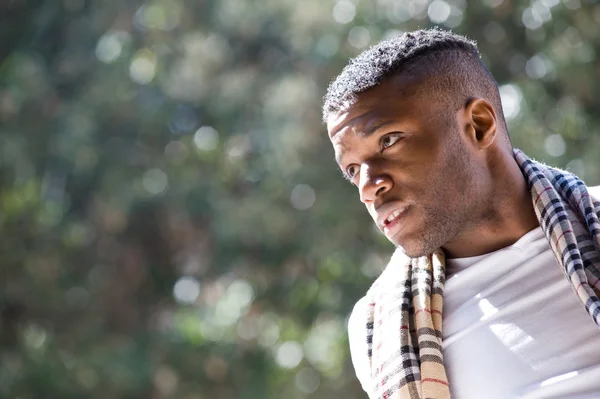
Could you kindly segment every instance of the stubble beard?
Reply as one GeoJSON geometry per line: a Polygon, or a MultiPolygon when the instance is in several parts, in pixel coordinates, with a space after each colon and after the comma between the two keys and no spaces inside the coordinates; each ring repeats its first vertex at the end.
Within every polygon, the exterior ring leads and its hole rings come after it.
{"type": "Polygon", "coordinates": [[[457,236],[459,231],[458,226],[461,224],[451,216],[452,212],[444,211],[440,211],[439,209],[423,208],[424,216],[422,223],[423,229],[413,239],[403,245],[395,244],[397,248],[401,249],[407,256],[413,258],[430,255],[437,250],[443,247],[443,245],[457,236]]]}
{"type": "Polygon", "coordinates": [[[409,242],[401,246],[396,244],[406,255],[413,258],[430,255],[458,236],[463,231],[473,224],[476,219],[477,210],[473,203],[477,190],[474,185],[476,181],[466,150],[457,139],[449,153],[454,155],[447,158],[440,170],[452,172],[448,174],[438,173],[432,181],[426,198],[417,209],[423,216],[421,220],[421,231],[409,242]]]}

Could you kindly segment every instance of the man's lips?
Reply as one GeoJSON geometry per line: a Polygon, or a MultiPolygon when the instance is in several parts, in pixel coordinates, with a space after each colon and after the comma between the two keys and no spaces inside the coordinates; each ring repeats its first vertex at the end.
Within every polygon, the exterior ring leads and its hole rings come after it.
{"type": "Polygon", "coordinates": [[[377,223],[380,229],[383,230],[388,226],[398,221],[406,211],[409,207],[408,205],[394,204],[385,205],[376,210],[377,214],[377,223]]]}
{"type": "Polygon", "coordinates": [[[404,206],[397,206],[384,214],[380,217],[381,222],[379,226],[381,230],[385,235],[388,239],[392,240],[392,238],[398,234],[400,230],[404,227],[404,218],[409,209],[408,205],[404,206]],[[382,216],[387,214],[387,218],[382,216]]]}

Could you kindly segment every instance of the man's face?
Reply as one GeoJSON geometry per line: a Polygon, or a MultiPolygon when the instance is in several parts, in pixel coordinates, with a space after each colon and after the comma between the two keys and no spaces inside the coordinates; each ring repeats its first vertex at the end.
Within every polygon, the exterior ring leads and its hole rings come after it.
{"type": "Polygon", "coordinates": [[[474,225],[478,202],[476,172],[472,165],[471,155],[459,125],[460,110],[451,110],[436,101],[435,95],[427,95],[419,92],[416,82],[401,90],[403,84],[402,79],[393,78],[376,87],[360,94],[356,102],[343,111],[329,116],[327,126],[338,163],[344,174],[359,190],[360,198],[379,228],[387,238],[411,257],[426,255],[449,242],[474,225]]]}

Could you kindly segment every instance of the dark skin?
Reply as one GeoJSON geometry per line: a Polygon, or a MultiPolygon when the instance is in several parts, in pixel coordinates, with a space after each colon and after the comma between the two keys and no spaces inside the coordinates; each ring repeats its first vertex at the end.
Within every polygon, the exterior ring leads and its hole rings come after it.
{"type": "Polygon", "coordinates": [[[411,257],[426,255],[441,247],[448,258],[454,258],[481,255],[511,245],[527,232],[539,225],[525,181],[506,140],[505,132],[492,105],[486,99],[475,96],[465,99],[463,106],[456,110],[431,94],[419,89],[423,84],[422,78],[416,79],[401,75],[389,78],[381,84],[359,95],[357,100],[339,112],[328,116],[327,127],[340,168],[359,190],[361,200],[387,238],[411,257]],[[401,213],[390,223],[389,216],[394,214],[401,213]]]}

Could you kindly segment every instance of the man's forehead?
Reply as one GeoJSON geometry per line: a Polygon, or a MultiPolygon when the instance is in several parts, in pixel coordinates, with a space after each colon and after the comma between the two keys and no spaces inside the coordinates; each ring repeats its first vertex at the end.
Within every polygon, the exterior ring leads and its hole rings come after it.
{"type": "Polygon", "coordinates": [[[374,104],[368,96],[363,95],[353,102],[346,104],[337,111],[330,114],[327,119],[327,127],[330,139],[331,139],[339,133],[348,129],[355,131],[355,133],[361,133],[355,130],[360,129],[374,117],[377,112],[382,109],[383,103],[374,104]]]}
{"type": "Polygon", "coordinates": [[[369,128],[369,124],[377,124],[379,116],[394,114],[400,115],[408,103],[412,103],[421,98],[422,91],[418,89],[423,85],[423,81],[416,81],[410,76],[405,76],[401,75],[388,78],[380,84],[364,92],[357,94],[353,101],[343,104],[338,111],[331,113],[327,118],[327,127],[330,139],[337,134],[343,127],[352,125],[355,127],[369,128]]]}
{"type": "Polygon", "coordinates": [[[352,134],[348,135],[348,133],[351,133],[355,130],[355,126],[352,126],[352,121],[356,119],[356,118],[351,109],[344,109],[330,114],[327,119],[327,126],[329,137],[334,148],[335,156],[337,163],[339,164],[343,155],[348,149],[348,140],[352,134]]]}
{"type": "Polygon", "coordinates": [[[327,118],[327,129],[331,139],[343,126],[347,120],[349,116],[349,110],[344,110],[330,114],[327,118]]]}
{"type": "Polygon", "coordinates": [[[348,133],[361,138],[367,138],[377,131],[382,128],[396,123],[406,118],[403,108],[395,107],[388,103],[386,104],[382,103],[381,105],[372,108],[364,107],[359,109],[345,110],[331,115],[327,120],[327,126],[330,140],[335,143],[341,141],[348,133]]]}

